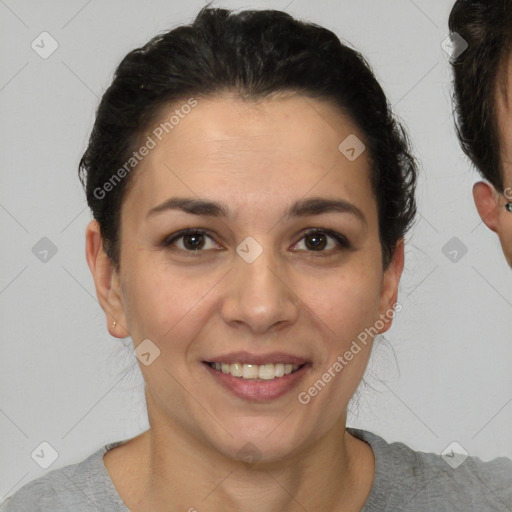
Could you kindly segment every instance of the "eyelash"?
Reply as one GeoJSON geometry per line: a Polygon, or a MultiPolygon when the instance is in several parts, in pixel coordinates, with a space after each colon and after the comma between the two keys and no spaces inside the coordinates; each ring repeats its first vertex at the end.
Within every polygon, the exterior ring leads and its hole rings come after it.
{"type": "MultiPolygon", "coordinates": [[[[302,237],[295,243],[297,243],[308,236],[322,234],[326,235],[334,239],[338,245],[336,249],[316,251],[313,250],[305,251],[313,254],[317,253],[321,256],[329,256],[332,252],[336,252],[350,249],[353,247],[345,236],[333,230],[322,228],[314,228],[302,233],[302,237]]],[[[177,232],[164,239],[161,246],[165,248],[169,248],[176,241],[188,235],[203,235],[213,239],[210,233],[206,230],[195,228],[188,228],[177,232]]],[[[190,250],[178,248],[177,250],[184,252],[191,256],[197,256],[206,251],[204,250],[190,250]]]]}

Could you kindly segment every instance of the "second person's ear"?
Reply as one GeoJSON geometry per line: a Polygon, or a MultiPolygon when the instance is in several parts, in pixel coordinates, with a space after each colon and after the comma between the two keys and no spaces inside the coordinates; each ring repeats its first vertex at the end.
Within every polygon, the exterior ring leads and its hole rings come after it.
{"type": "Polygon", "coordinates": [[[486,182],[480,181],[473,186],[473,198],[479,214],[482,220],[488,228],[497,233],[499,229],[499,196],[494,187],[494,186],[486,182]]]}

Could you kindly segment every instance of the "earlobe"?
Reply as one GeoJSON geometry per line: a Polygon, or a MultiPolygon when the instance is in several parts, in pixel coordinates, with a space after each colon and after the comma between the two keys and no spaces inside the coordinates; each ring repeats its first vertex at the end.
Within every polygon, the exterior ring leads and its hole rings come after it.
{"type": "Polygon", "coordinates": [[[475,205],[482,220],[488,228],[497,233],[499,226],[499,204],[498,195],[495,189],[491,184],[482,181],[476,183],[473,187],[473,194],[475,205]]]}
{"type": "Polygon", "coordinates": [[[381,302],[380,306],[381,320],[384,318],[383,327],[379,331],[379,335],[385,332],[391,327],[394,307],[397,302],[399,284],[404,265],[404,240],[400,239],[397,243],[393,256],[387,268],[384,273],[381,295],[381,302]]]}
{"type": "Polygon", "coordinates": [[[112,261],[105,252],[102,238],[98,222],[95,219],[88,224],[86,231],[86,259],[94,280],[98,300],[106,315],[107,327],[111,336],[119,338],[125,338],[130,335],[127,327],[117,271],[115,269],[112,261]]]}

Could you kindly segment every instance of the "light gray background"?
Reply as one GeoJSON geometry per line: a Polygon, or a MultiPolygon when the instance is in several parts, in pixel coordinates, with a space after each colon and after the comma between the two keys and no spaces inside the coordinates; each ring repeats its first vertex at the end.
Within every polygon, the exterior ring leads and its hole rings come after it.
{"type": "MultiPolygon", "coordinates": [[[[122,56],[160,31],[192,21],[203,1],[28,1],[0,0],[1,37],[0,106],[2,116],[0,222],[2,241],[0,284],[1,367],[0,440],[1,447],[0,500],[45,472],[30,457],[43,440],[49,442],[60,455],[49,470],[80,461],[107,442],[134,436],[148,427],[140,372],[130,348],[130,340],[122,341],[109,337],[84,254],[84,229],[91,218],[75,171],[91,129],[97,104],[122,56]],[[60,46],[48,59],[42,59],[31,47],[31,43],[43,30],[49,32],[60,46]],[[57,254],[44,264],[31,251],[40,238],[47,237],[59,248],[57,254]]],[[[322,0],[245,1],[215,2],[219,8],[275,8],[328,27],[366,55],[396,111],[406,125],[423,168],[418,190],[420,217],[408,241],[406,265],[399,299],[403,306],[390,333],[376,347],[364,386],[349,418],[349,425],[368,429],[391,441],[400,440],[417,450],[441,452],[451,441],[457,441],[471,454],[486,460],[502,455],[512,457],[512,345],[512,274],[502,255],[497,238],[480,222],[472,201],[471,188],[477,176],[460,150],[453,127],[449,62],[440,44],[446,37],[451,0],[322,0]],[[454,236],[467,246],[468,253],[455,264],[444,255],[441,248],[454,236]]]]}

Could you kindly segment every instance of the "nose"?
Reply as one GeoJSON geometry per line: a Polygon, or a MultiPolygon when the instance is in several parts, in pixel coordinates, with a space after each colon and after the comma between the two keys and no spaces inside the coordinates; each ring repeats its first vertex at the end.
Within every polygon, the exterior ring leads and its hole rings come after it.
{"type": "Polygon", "coordinates": [[[225,295],[221,310],[224,321],[233,326],[244,326],[254,333],[261,333],[278,330],[297,321],[301,302],[299,298],[294,292],[292,283],[288,282],[287,275],[282,266],[277,265],[270,251],[264,250],[256,260],[249,264],[240,257],[235,258],[234,267],[226,277],[228,281],[225,290],[225,295]]]}

